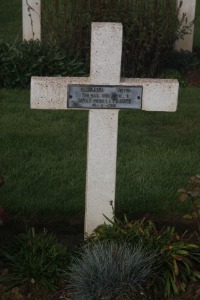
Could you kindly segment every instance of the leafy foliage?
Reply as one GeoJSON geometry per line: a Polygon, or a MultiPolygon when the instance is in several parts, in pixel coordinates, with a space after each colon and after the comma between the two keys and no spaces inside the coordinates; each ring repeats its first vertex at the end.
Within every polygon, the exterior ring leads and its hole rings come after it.
{"type": "Polygon", "coordinates": [[[10,251],[1,250],[1,254],[5,261],[6,266],[8,267],[11,272],[3,277],[0,278],[0,282],[6,284],[9,288],[26,283],[29,284],[34,284],[45,287],[51,290],[56,290],[57,286],[58,280],[63,274],[62,269],[68,266],[70,259],[69,253],[67,249],[62,245],[57,243],[55,239],[52,235],[46,233],[45,231],[41,233],[35,234],[35,230],[33,229],[28,230],[26,234],[22,234],[13,241],[12,248],[10,251]]]}
{"type": "Polygon", "coordinates": [[[152,275],[153,277],[156,258],[156,251],[149,251],[142,243],[138,243],[131,247],[131,246],[125,243],[120,244],[120,243],[104,241],[85,246],[80,257],[76,257],[70,268],[69,279],[69,288],[71,291],[74,299],[78,300],[99,299],[105,299],[109,300],[114,299],[122,300],[131,299],[137,299],[143,293],[145,288],[152,280],[152,275]]]}
{"type": "Polygon", "coordinates": [[[200,264],[200,250],[198,246],[187,242],[179,236],[173,227],[165,227],[161,230],[158,230],[155,225],[151,220],[144,219],[129,222],[125,216],[125,221],[123,222],[115,218],[114,222],[108,219],[110,223],[99,226],[88,239],[87,242],[91,243],[100,240],[100,241],[107,240],[112,241],[127,242],[134,245],[136,243],[141,240],[148,245],[149,251],[158,251],[158,259],[157,264],[159,267],[157,272],[157,276],[151,289],[155,299],[162,299],[165,297],[169,297],[173,295],[177,295],[184,291],[190,282],[198,280],[200,276],[199,268],[200,264]]]}
{"type": "Polygon", "coordinates": [[[172,68],[177,70],[182,74],[194,69],[198,66],[200,61],[199,60],[195,52],[194,53],[186,50],[183,50],[179,51],[174,51],[172,52],[165,58],[164,63],[166,68],[172,68]]]}
{"type": "Polygon", "coordinates": [[[179,20],[178,16],[180,8],[176,8],[176,0],[167,0],[163,1],[153,0],[133,0],[127,1],[117,0],[104,0],[100,1],[84,0],[79,1],[69,0],[52,0],[51,2],[47,1],[44,5],[42,22],[43,30],[43,41],[51,45],[56,44],[67,53],[75,55],[86,61],[87,69],[89,72],[90,34],[90,30],[91,22],[122,22],[124,34],[123,45],[122,72],[123,76],[143,77],[148,76],[152,77],[156,72],[161,61],[172,50],[175,41],[191,31],[191,27],[193,23],[187,25],[187,17],[184,13],[182,20],[179,20]]]}
{"type": "Polygon", "coordinates": [[[119,242],[133,243],[134,244],[136,240],[137,242],[142,238],[149,239],[157,233],[157,231],[155,225],[151,220],[145,219],[133,221],[129,221],[125,215],[125,219],[124,222],[121,221],[115,217],[114,221],[111,220],[106,217],[105,217],[109,223],[110,224],[104,224],[97,227],[91,235],[87,237],[86,242],[102,241],[105,240],[119,242]]]}
{"type": "Polygon", "coordinates": [[[189,283],[200,279],[199,264],[200,266],[200,251],[199,246],[184,241],[176,232],[174,228],[167,227],[161,231],[158,236],[155,244],[159,249],[160,257],[159,281],[155,281],[153,288],[154,295],[159,299],[161,295],[167,298],[173,295],[178,295],[186,290],[189,283]]]}
{"type": "Polygon", "coordinates": [[[194,69],[199,65],[200,61],[198,57],[197,53],[184,50],[180,50],[182,51],[173,51],[168,54],[163,60],[159,68],[163,71],[157,76],[160,78],[167,78],[176,79],[178,80],[181,87],[186,87],[187,83],[182,74],[186,74],[189,70],[190,71],[194,69]]]}
{"type": "Polygon", "coordinates": [[[193,52],[194,52],[200,62],[200,46],[194,46],[193,52]]]}
{"type": "Polygon", "coordinates": [[[29,87],[30,81],[31,76],[82,76],[85,74],[84,71],[83,63],[62,53],[62,51],[55,47],[46,46],[38,41],[25,41],[22,43],[15,46],[12,46],[0,40],[0,87],[11,88],[17,88],[15,87],[25,88],[29,87]]]}
{"type": "Polygon", "coordinates": [[[167,79],[177,79],[179,81],[179,85],[182,87],[186,87],[187,86],[187,82],[184,79],[182,75],[178,70],[174,69],[165,69],[167,70],[163,70],[162,73],[160,73],[158,77],[160,78],[167,79]]]}
{"type": "Polygon", "coordinates": [[[200,175],[195,175],[197,176],[192,176],[188,182],[188,187],[186,188],[182,188],[178,190],[178,198],[181,203],[183,203],[186,201],[190,201],[192,206],[191,212],[183,216],[183,218],[188,219],[195,219],[198,227],[199,232],[200,230],[200,175]]]}

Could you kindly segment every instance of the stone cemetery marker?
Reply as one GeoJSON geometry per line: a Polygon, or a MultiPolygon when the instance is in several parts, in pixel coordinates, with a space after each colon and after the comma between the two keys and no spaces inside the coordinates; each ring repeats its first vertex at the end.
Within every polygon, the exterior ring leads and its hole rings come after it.
{"type": "Polygon", "coordinates": [[[40,0],[22,0],[22,5],[23,25],[23,40],[32,40],[30,39],[37,40],[35,39],[41,40],[41,5],[40,0]]]}
{"type": "MultiPolygon", "coordinates": [[[[179,19],[182,19],[183,14],[186,14],[187,20],[187,24],[190,24],[195,18],[195,12],[196,4],[196,0],[177,0],[177,7],[179,7],[180,3],[182,3],[179,15],[179,19]]],[[[188,34],[184,36],[184,39],[179,39],[175,44],[175,49],[179,51],[179,50],[184,49],[182,50],[187,50],[192,52],[193,48],[193,44],[194,28],[194,24],[191,29],[191,34],[188,34]]]]}
{"type": "Polygon", "coordinates": [[[31,83],[31,108],[36,109],[89,109],[88,135],[87,158],[86,192],[85,215],[85,233],[90,234],[98,225],[102,224],[106,221],[103,214],[110,218],[114,217],[112,212],[111,201],[114,207],[115,199],[116,166],[117,150],[118,120],[118,115],[119,109],[141,109],[149,111],[176,111],[178,94],[178,80],[144,79],[120,78],[122,46],[122,25],[118,23],[92,23],[91,50],[90,77],[74,77],[33,77],[31,83]]]}

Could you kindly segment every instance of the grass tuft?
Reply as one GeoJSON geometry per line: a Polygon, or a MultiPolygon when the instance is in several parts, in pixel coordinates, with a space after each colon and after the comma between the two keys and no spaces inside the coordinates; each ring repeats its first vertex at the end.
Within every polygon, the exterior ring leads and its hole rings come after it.
{"type": "Polygon", "coordinates": [[[74,262],[70,268],[69,289],[72,293],[74,299],[78,300],[99,299],[105,299],[109,300],[113,299],[120,300],[136,299],[144,292],[144,288],[150,283],[154,273],[153,266],[155,263],[157,253],[148,251],[143,244],[136,244],[133,248],[125,244],[118,244],[111,242],[102,241],[86,247],[83,251],[81,258],[75,258],[74,262]]]}

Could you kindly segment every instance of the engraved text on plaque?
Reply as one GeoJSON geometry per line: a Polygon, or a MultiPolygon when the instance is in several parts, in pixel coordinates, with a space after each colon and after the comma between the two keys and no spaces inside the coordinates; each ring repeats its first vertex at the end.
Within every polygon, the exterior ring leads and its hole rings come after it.
{"type": "Polygon", "coordinates": [[[112,86],[90,85],[77,85],[73,84],[68,86],[68,96],[67,107],[72,108],[99,109],[97,108],[104,109],[141,109],[142,103],[142,86],[112,86]]]}

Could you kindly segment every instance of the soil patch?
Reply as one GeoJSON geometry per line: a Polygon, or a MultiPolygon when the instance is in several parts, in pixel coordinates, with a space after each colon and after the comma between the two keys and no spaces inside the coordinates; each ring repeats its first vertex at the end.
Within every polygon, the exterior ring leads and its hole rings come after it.
{"type": "MultiPolygon", "coordinates": [[[[41,216],[43,217],[31,218],[27,219],[23,218],[12,219],[7,221],[2,225],[0,227],[0,246],[7,246],[13,239],[21,233],[25,233],[29,228],[34,227],[36,232],[40,232],[44,230],[55,235],[58,241],[70,248],[74,248],[78,246],[84,239],[84,218],[82,217],[51,216],[41,216]]],[[[188,237],[198,229],[195,222],[191,220],[185,220],[181,218],[171,216],[166,218],[150,218],[156,225],[160,229],[165,226],[174,226],[179,234],[180,235],[184,234],[187,230],[187,235],[188,237]]],[[[129,220],[135,220],[143,218],[141,216],[128,217],[129,220]]]]}
{"type": "Polygon", "coordinates": [[[28,220],[19,218],[14,220],[10,220],[4,223],[0,228],[0,245],[8,245],[12,241],[14,237],[18,236],[21,233],[25,233],[29,228],[34,227],[36,232],[40,232],[44,230],[55,235],[58,241],[70,248],[76,247],[84,238],[84,223],[83,218],[72,218],[60,216],[54,217],[56,216],[44,216],[46,217],[33,218],[28,220]]]}

